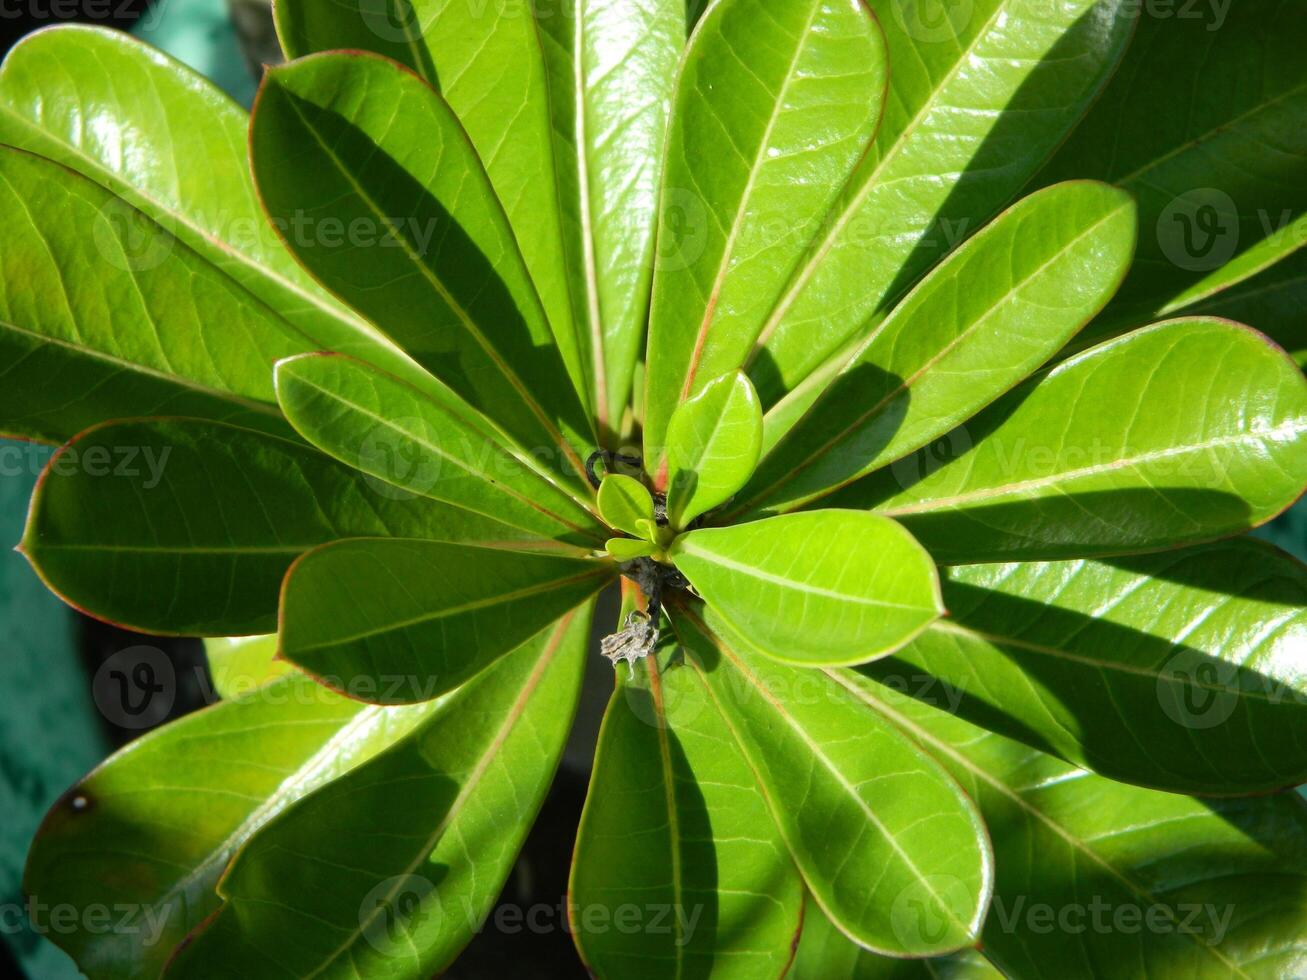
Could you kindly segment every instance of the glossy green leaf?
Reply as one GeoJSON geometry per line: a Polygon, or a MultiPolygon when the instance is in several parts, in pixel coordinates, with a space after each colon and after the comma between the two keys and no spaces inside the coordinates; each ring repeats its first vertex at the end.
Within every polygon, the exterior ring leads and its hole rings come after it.
{"type": "Polygon", "coordinates": [[[1285,349],[1301,368],[1307,369],[1307,247],[1263,272],[1186,309],[1185,313],[1223,317],[1247,324],[1263,332],[1285,349]]]}
{"type": "Polygon", "coordinates": [[[578,390],[588,395],[589,351],[573,313],[551,128],[548,82],[540,36],[525,5],[496,0],[478,4],[459,0],[359,0],[350,4],[317,0],[280,0],[274,8],[281,45],[291,59],[332,50],[364,50],[381,54],[409,67],[444,97],[468,135],[507,214],[527,267],[538,289],[558,343],[578,390]]]}
{"type": "MultiPolygon", "coordinates": [[[[576,320],[589,346],[595,409],[601,430],[608,438],[627,431],[626,415],[645,334],[669,104],[686,34],[689,11],[684,0],[538,0],[521,8],[533,12],[545,55],[561,203],[576,320]]],[[[674,213],[675,204],[664,202],[664,213],[674,213]]]]}
{"type": "Polygon", "coordinates": [[[598,504],[601,516],[610,527],[638,537],[645,537],[640,521],[652,521],[655,515],[653,498],[647,488],[639,480],[620,474],[610,474],[603,479],[598,492],[598,504]]]}
{"type": "Polygon", "coordinates": [[[214,692],[224,700],[238,700],[292,672],[293,667],[284,661],[276,659],[279,638],[273,634],[261,636],[211,638],[204,640],[205,653],[214,692]]]}
{"type": "Polygon", "coordinates": [[[1307,454],[1302,450],[1307,426],[1307,380],[1286,357],[1251,330],[1216,319],[1174,320],[1132,333],[1074,357],[1003,399],[945,439],[942,462],[932,449],[908,458],[828,498],[832,506],[869,506],[902,522],[941,563],[1099,556],[1161,549],[1218,538],[1261,524],[1295,501],[1307,483],[1307,454]]]}
{"type": "Polygon", "coordinates": [[[406,492],[462,507],[513,527],[523,533],[591,549],[599,544],[602,530],[593,514],[575,497],[555,484],[534,459],[495,432],[493,425],[449,390],[439,399],[359,361],[335,355],[307,355],[278,363],[275,381],[279,402],[289,421],[308,440],[333,457],[386,483],[398,496],[406,492]]]}
{"type": "Polygon", "coordinates": [[[878,515],[851,511],[821,511],[771,518],[749,524],[692,531],[677,538],[669,552],[675,564],[713,609],[754,647],[776,660],[803,665],[855,664],[893,652],[943,614],[937,572],[928,555],[901,526],[878,515]]]}
{"type": "Polygon", "coordinates": [[[552,780],[574,713],[581,684],[589,615],[572,614],[548,628],[493,668],[443,701],[380,754],[301,800],[262,829],[239,854],[219,884],[223,908],[181,952],[165,974],[170,977],[247,977],[265,974],[269,961],[292,975],[355,978],[362,976],[426,977],[443,971],[481,927],[494,904],[552,780]]]}
{"type": "Polygon", "coordinates": [[[284,333],[271,309],[252,303],[221,273],[146,215],[96,184],[54,162],[0,146],[0,222],[4,229],[4,247],[0,251],[0,433],[59,443],[107,417],[176,413],[236,422],[274,432],[288,431],[273,401],[270,368],[276,359],[307,349],[305,343],[284,333]]]}
{"type": "Polygon", "coordinates": [[[888,73],[883,35],[867,8],[857,0],[722,0],[710,7],[694,32],[678,79],[669,137],[648,343],[644,424],[645,454],[651,469],[663,458],[667,426],[677,405],[744,362],[775,298],[873,137],[881,113],[888,73]]]}
{"type": "Polygon", "coordinates": [[[373,55],[338,53],[312,56],[266,73],[250,127],[254,174],[265,208],[285,229],[287,244],[310,271],[476,408],[494,419],[528,451],[543,453],[552,469],[580,477],[584,469],[577,453],[594,440],[502,207],[460,123],[443,99],[418,78],[394,63],[373,55]]]}
{"type": "MultiPolygon", "coordinates": [[[[12,49],[0,70],[0,141],[57,161],[100,184],[125,203],[111,203],[105,217],[122,231],[145,224],[137,220],[124,226],[133,207],[173,237],[192,262],[208,265],[204,278],[222,280],[234,300],[294,335],[304,348],[327,348],[364,358],[394,372],[418,374],[410,360],[313,281],[288,252],[259,206],[250,172],[247,141],[248,115],[217,87],[187,67],[121,31],[66,24],[30,35],[12,49]]],[[[150,265],[168,249],[137,230],[126,238],[125,254],[133,264],[150,265]]],[[[239,335],[229,314],[211,313],[214,347],[231,347],[239,335]]],[[[102,414],[64,433],[69,437],[102,414]]],[[[34,215],[50,218],[50,212],[34,208],[34,215]]],[[[136,408],[118,415],[145,413],[136,408]]]]}
{"type": "Polygon", "coordinates": [[[1137,196],[1141,211],[1140,251],[1132,272],[1102,323],[1135,325],[1190,305],[1255,274],[1307,242],[1307,60],[1301,56],[1307,41],[1307,23],[1293,10],[1273,0],[1245,0],[1236,4],[1196,4],[1182,16],[1144,16],[1120,70],[1093,109],[1039,179],[1056,180],[1069,176],[1092,177],[1119,184],[1137,196]]]}
{"type": "Polygon", "coordinates": [[[932,442],[1010,389],[1058,352],[1107,302],[1129,267],[1136,233],[1133,202],[1126,194],[1098,183],[1076,181],[1037,192],[1009,210],[942,262],[884,321],[857,344],[845,366],[834,379],[820,378],[822,391],[815,400],[801,387],[794,392],[808,405],[796,420],[782,402],[767,417],[769,453],[745,494],[751,511],[787,512],[805,504],[932,442]]]}
{"type": "Polygon", "coordinates": [[[590,971],[602,980],[658,980],[670,976],[713,978],[780,978],[789,964],[802,913],[803,885],[756,785],[752,771],[710,698],[697,671],[683,665],[660,668],[653,657],[643,660],[630,681],[620,677],[605,716],[576,847],[569,890],[575,941],[590,971]]]}
{"type": "Polygon", "coordinates": [[[964,950],[946,957],[919,959],[900,959],[881,956],[859,947],[840,932],[810,899],[805,908],[802,935],[796,951],[792,976],[798,977],[838,977],[842,980],[1003,980],[1003,974],[978,950],[964,950]]]}
{"type": "Polygon", "coordinates": [[[975,0],[943,8],[933,3],[870,0],[885,33],[893,72],[883,122],[871,152],[866,156],[783,293],[774,299],[749,370],[765,405],[769,406],[885,313],[922,272],[1016,194],[1077,121],[1111,74],[1127,43],[1139,5],[1128,0],[1074,0],[1047,5],[1020,0],[975,0]]]}
{"type": "Polygon", "coordinates": [[[230,859],[257,831],[298,799],[360,764],[395,740],[429,712],[429,707],[381,709],[341,698],[301,677],[286,677],[245,700],[221,703],[139,738],[69,790],[45,818],[28,858],[23,890],[50,915],[59,908],[77,909],[80,928],[68,928],[66,914],[43,923],[47,935],[69,953],[88,976],[122,978],[158,976],[174,947],[220,905],[214,887],[230,859]],[[105,908],[122,928],[96,928],[105,908]]]}
{"type": "Polygon", "coordinates": [[[966,566],[950,569],[943,590],[952,618],[935,625],[891,660],[866,668],[869,676],[901,674],[906,665],[964,693],[959,709],[965,716],[1109,777],[1177,792],[1214,794],[1263,792],[1307,782],[1307,688],[1300,657],[1307,640],[1307,570],[1296,560],[1260,542],[1238,540],[1173,553],[1116,560],[966,566]]]}
{"type": "Polygon", "coordinates": [[[345,537],[364,535],[431,536],[449,540],[503,541],[524,547],[539,539],[514,540],[514,530],[466,511],[418,498],[401,499],[378,491],[378,485],[304,445],[233,426],[189,420],[107,423],[83,434],[51,457],[36,491],[21,548],[48,586],[70,603],[97,616],[143,632],[225,636],[274,632],[280,582],[294,559],[313,547],[345,537]]]}
{"type": "Polygon", "coordinates": [[[697,517],[727,502],[745,485],[757,465],[762,441],[763,419],[757,395],[746,376],[738,372],[716,379],[696,395],[678,406],[669,423],[667,453],[669,472],[667,487],[667,510],[669,523],[676,529],[685,528],[697,517]]]}
{"type": "MultiPolygon", "coordinates": [[[[994,896],[982,938],[985,955],[1007,976],[1054,980],[1093,980],[1122,971],[1167,980],[1202,978],[1294,976],[1301,972],[1303,923],[1307,920],[1307,809],[1295,794],[1225,800],[1201,800],[1114,783],[982,729],[846,671],[835,671],[876,710],[883,711],[953,773],[980,808],[993,836],[996,876],[994,896]]],[[[944,924],[924,909],[904,909],[903,927],[931,934],[944,924]]]]}
{"type": "Polygon", "coordinates": [[[823,672],[795,669],[740,654],[717,633],[710,609],[707,627],[687,613],[676,616],[676,629],[758,782],[758,787],[816,902],[845,933],[861,945],[892,955],[945,954],[976,942],[989,898],[993,872],[991,851],[978,811],[943,769],[877,711],[869,710],[823,672]],[[941,918],[942,928],[931,934],[904,928],[894,911],[908,908],[941,918]]]}
{"type": "Polygon", "coordinates": [[[605,547],[608,554],[621,564],[643,557],[653,556],[658,550],[658,546],[655,542],[646,540],[636,540],[632,538],[611,538],[606,543],[605,547]]]}
{"type": "Polygon", "coordinates": [[[610,563],[431,541],[377,538],[337,541],[299,557],[286,578],[281,605],[281,656],[331,687],[348,691],[366,683],[370,693],[356,695],[372,703],[395,704],[428,700],[458,686],[599,591],[614,571],[610,563]]]}

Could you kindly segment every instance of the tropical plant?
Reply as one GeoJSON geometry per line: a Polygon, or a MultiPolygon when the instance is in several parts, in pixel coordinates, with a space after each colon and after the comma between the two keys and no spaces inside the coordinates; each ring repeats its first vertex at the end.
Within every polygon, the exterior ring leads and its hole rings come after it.
{"type": "Polygon", "coordinates": [[[1307,573],[1294,559],[1239,535],[1287,508],[1307,485],[1307,379],[1264,330],[1302,354],[1307,178],[1307,22],[1300,4],[1259,0],[1141,15],[1130,0],[717,0],[702,13],[682,0],[366,0],[357,4],[280,0],[277,26],[290,63],[267,72],[251,118],[182,66],[121,35],[79,28],[45,31],[15,48],[0,74],[0,415],[5,433],[60,445],[35,492],[22,551],[54,591],[93,615],[146,632],[214,637],[208,652],[222,702],[140,739],[73,788],[48,816],[31,851],[25,884],[38,909],[74,909],[77,927],[48,930],[90,976],[427,976],[448,966],[486,920],[554,774],[577,702],[595,594],[620,580],[624,605],[601,647],[617,668],[574,855],[569,924],[586,964],[599,977],[1301,976],[1307,915],[1307,815],[1288,788],[1307,781],[1307,573]],[[88,909],[130,909],[115,928],[92,928],[88,909]]]}

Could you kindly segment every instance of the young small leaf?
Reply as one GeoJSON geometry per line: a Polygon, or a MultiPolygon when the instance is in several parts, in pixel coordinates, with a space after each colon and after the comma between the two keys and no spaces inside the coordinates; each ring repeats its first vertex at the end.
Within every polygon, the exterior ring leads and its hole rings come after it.
{"type": "Polygon", "coordinates": [[[929,556],[900,525],[874,514],[850,511],[819,511],[786,515],[745,525],[692,531],[675,539],[671,559],[703,598],[744,639],[771,658],[800,665],[845,665],[865,662],[894,651],[920,633],[943,613],[937,572],[929,556]]]}
{"type": "Polygon", "coordinates": [[[611,538],[606,543],[606,549],[609,555],[619,562],[625,563],[639,558],[653,555],[658,549],[658,545],[651,541],[628,538],[611,538]]]}
{"type": "Polygon", "coordinates": [[[698,396],[681,404],[673,414],[669,425],[667,453],[669,466],[667,498],[669,523],[676,529],[684,528],[696,517],[726,502],[745,485],[757,465],[762,443],[762,414],[757,395],[747,377],[737,372],[712,381],[698,396]]]}
{"type": "Polygon", "coordinates": [[[610,474],[602,481],[598,494],[598,503],[601,517],[613,528],[642,538],[647,536],[638,523],[643,520],[653,521],[655,516],[654,503],[650,492],[639,480],[620,474],[610,474]]]}

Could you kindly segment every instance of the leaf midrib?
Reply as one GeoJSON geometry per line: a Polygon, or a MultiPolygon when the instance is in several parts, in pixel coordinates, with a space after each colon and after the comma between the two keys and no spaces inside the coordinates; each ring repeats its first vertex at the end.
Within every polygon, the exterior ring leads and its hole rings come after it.
{"type": "MultiPolygon", "coordinates": [[[[1167,907],[1144,887],[1101,857],[1077,836],[1030,803],[1020,794],[961,754],[949,744],[939,739],[892,708],[885,702],[847,680],[840,670],[825,670],[826,674],[858,700],[912,734],[920,742],[927,743],[984,782],[1030,816],[1040,821],[1075,850],[1102,868],[1133,894],[1147,901],[1148,905],[1167,907]]],[[[1199,948],[1207,951],[1225,967],[1246,980],[1252,980],[1237,965],[1190,930],[1177,930],[1186,933],[1199,948]]],[[[1168,907],[1167,914],[1174,920],[1174,916],[1168,907]]]]}
{"type": "MultiPolygon", "coordinates": [[[[77,146],[39,128],[26,117],[0,102],[0,111],[26,129],[60,145],[112,187],[108,188],[130,204],[134,200],[147,205],[158,213],[167,216],[189,231],[199,240],[285,290],[302,299],[325,314],[357,331],[361,329],[369,339],[379,341],[365,322],[344,312],[319,295],[288,279],[194,222],[188,215],[169,206],[127,181],[77,146]]],[[[244,292],[249,292],[248,288],[236,280],[219,265],[209,262],[212,267],[244,292]]],[[[302,335],[302,331],[290,324],[279,311],[275,313],[294,333],[302,335]]]]}
{"type": "MultiPolygon", "coordinates": [[[[1233,688],[1228,684],[1204,682],[1196,675],[1182,678],[1177,674],[1169,674],[1156,669],[1091,657],[1055,647],[1026,640],[1007,634],[999,634],[975,629],[956,622],[935,622],[928,628],[933,631],[976,640],[998,648],[1011,647],[1103,671],[1134,675],[1155,683],[1164,681],[1220,694],[1236,693],[1241,699],[1263,701],[1273,706],[1292,705],[1294,698],[1286,699],[1271,692],[1260,692],[1255,689],[1233,688]]],[[[1246,663],[1230,664],[1246,669],[1246,663]]],[[[1218,654],[1208,654],[1218,660],[1218,654]]]]}
{"type": "MultiPolygon", "coordinates": [[[[526,495],[515,490],[502,481],[493,478],[445,451],[435,444],[401,428],[390,419],[371,411],[358,402],[346,398],[343,394],[316,383],[303,374],[296,374],[296,381],[345,406],[382,427],[413,442],[438,457],[451,463],[459,469],[556,522],[562,527],[583,534],[597,542],[603,539],[592,530],[571,522],[526,495]]],[[[551,489],[563,494],[588,514],[588,510],[567,491],[524,463],[521,471],[547,483],[551,489]]],[[[507,522],[497,515],[484,513],[458,501],[447,501],[455,506],[477,513],[534,535],[536,530],[507,522]]],[[[521,463],[517,456],[474,429],[470,429],[480,436],[498,452],[521,463]]],[[[438,404],[431,402],[432,410],[444,413],[438,404]]],[[[423,492],[428,499],[445,500],[423,492]]],[[[462,424],[460,419],[450,416],[458,424],[462,424]]]]}
{"type": "Polygon", "coordinates": [[[535,418],[542,429],[559,448],[578,474],[585,477],[585,469],[575,452],[519,377],[477,325],[469,313],[449,291],[438,275],[423,261],[406,236],[392,222],[305,115],[293,98],[286,98],[286,103],[343,179],[359,197],[382,227],[389,228],[409,261],[422,278],[426,280],[471,336],[535,418]]]}
{"type": "Polygon", "coordinates": [[[531,586],[450,606],[405,620],[397,621],[356,633],[313,644],[288,648],[285,653],[296,656],[338,647],[462,614],[512,603],[519,600],[554,591],[594,578],[604,577],[606,569],[601,566],[595,569],[564,578],[551,580],[531,586]]]}
{"type": "Polygon", "coordinates": [[[92,359],[99,360],[127,372],[143,375],[257,412],[281,419],[282,415],[275,405],[243,396],[229,390],[209,387],[184,376],[173,374],[90,347],[78,342],[33,331],[7,320],[0,320],[0,328],[32,339],[42,344],[64,348],[92,359]]]}
{"type": "Polygon", "coordinates": [[[876,510],[881,515],[894,518],[956,507],[979,501],[986,501],[1037,490],[1086,477],[1117,471],[1181,455],[1248,443],[1256,443],[1268,440],[1281,440],[1304,431],[1304,425],[1290,420],[1273,429],[1241,433],[1124,457],[1105,464],[1084,467],[1030,480],[945,497],[933,498],[915,503],[876,510]]]}
{"type": "Polygon", "coordinates": [[[692,543],[693,535],[686,535],[677,540],[676,550],[739,573],[744,577],[752,578],[795,591],[840,601],[879,608],[888,608],[919,613],[936,611],[932,607],[896,603],[843,593],[779,576],[753,566],[694,548],[692,543]]]}
{"type": "Polygon", "coordinates": [[[415,853],[416,857],[406,865],[406,870],[391,879],[394,883],[365,919],[360,918],[359,925],[320,965],[304,976],[304,980],[309,980],[322,974],[353,945],[380,916],[386,913],[395,897],[406,887],[408,879],[429,857],[442,836],[458,817],[521,718],[545,673],[552,664],[575,615],[574,610],[561,618],[526,682],[476,764],[445,814],[415,853]]]}
{"type": "MultiPolygon", "coordinates": [[[[867,176],[861,187],[852,197],[818,247],[799,269],[791,284],[776,305],[755,342],[747,364],[752,364],[803,292],[850,222],[868,199],[890,161],[896,159],[924,119],[935,109],[940,93],[953,83],[964,67],[970,63],[982,41],[987,39],[995,23],[1008,11],[1009,3],[1005,0],[997,5],[994,13],[980,28],[966,49],[959,52],[958,58],[916,114],[867,176]]],[[[850,180],[857,180],[856,172],[850,180]]]]}
{"type": "MultiPolygon", "coordinates": [[[[876,828],[912,874],[922,884],[935,900],[938,906],[966,936],[973,932],[972,925],[960,921],[946,902],[897,841],[859,794],[800,724],[756,677],[725,642],[688,611],[682,610],[684,614],[709,641],[725,656],[729,658],[741,675],[745,677],[762,698],[773,706],[775,711],[810,750],[814,758],[818,759],[861,810],[869,823],[876,828]]],[[[743,739],[731,723],[733,733],[743,749],[743,739]]],[[[750,760],[750,765],[758,778],[757,769],[750,760]]],[[[745,759],[752,759],[746,750],[745,759]]]]}
{"type": "Polygon", "coordinates": [[[803,29],[797,34],[793,54],[784,74],[784,79],[774,99],[773,106],[744,186],[741,191],[737,208],[705,306],[704,312],[679,395],[678,403],[683,403],[691,393],[712,326],[716,318],[717,309],[734,256],[735,251],[758,180],[767,161],[767,152],[797,75],[797,68],[808,47],[809,35],[823,6],[818,0],[809,0],[810,11],[803,29]]]}
{"type": "MultiPolygon", "coordinates": [[[[919,368],[879,401],[816,450],[806,456],[780,478],[750,498],[750,506],[766,500],[767,495],[797,478],[806,466],[819,457],[824,455],[881,411],[922,377],[1008,307],[1018,293],[1026,289],[1050,268],[1130,205],[1126,204],[1116,208],[1070,241],[994,301],[981,316],[929,358],[919,368]]],[[[898,319],[894,314],[884,320],[857,349],[832,383],[845,375],[854,364],[860,362],[872,345],[898,319]]],[[[826,489],[786,503],[785,507],[792,510],[832,494],[858,477],[854,476],[826,489]]],[[[786,441],[826,398],[818,396],[787,434],[786,441]]],[[[898,309],[903,309],[913,300],[910,295],[898,309]]],[[[916,450],[919,446],[904,450],[905,454],[916,450]]],[[[865,465],[860,474],[865,476],[865,465]]]]}

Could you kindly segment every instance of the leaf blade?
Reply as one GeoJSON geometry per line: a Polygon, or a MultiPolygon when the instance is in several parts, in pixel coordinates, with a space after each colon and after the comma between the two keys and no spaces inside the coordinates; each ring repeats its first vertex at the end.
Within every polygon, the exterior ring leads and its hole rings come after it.
{"type": "Polygon", "coordinates": [[[941,462],[919,453],[830,497],[830,504],[871,506],[902,521],[942,563],[1108,556],[1198,543],[1240,532],[1274,517],[1299,496],[1307,476],[1302,453],[1294,451],[1307,429],[1307,381],[1291,362],[1252,331],[1224,321],[1199,318],[1164,322],[1111,341],[1064,362],[1035,382],[1013,392],[948,438],[952,458],[941,462]]]}
{"type": "Polygon", "coordinates": [[[270,216],[288,230],[287,245],[313,273],[479,411],[495,418],[528,451],[548,450],[550,468],[568,478],[584,478],[578,449],[593,445],[592,429],[572,386],[557,382],[567,371],[505,215],[480,162],[453,112],[438,94],[400,66],[371,54],[316,54],[266,74],[250,125],[255,182],[270,216]],[[323,239],[323,227],[355,230],[323,239]],[[373,247],[356,247],[366,233],[373,247]],[[297,230],[307,224],[312,236],[297,230]]]}
{"type": "Polygon", "coordinates": [[[445,970],[491,910],[543,799],[562,752],[579,693],[589,616],[577,613],[542,631],[481,677],[446,698],[384,752],[312,793],[264,827],[237,856],[219,886],[225,904],[176,957],[166,976],[220,976],[263,970],[270,955],[302,976],[357,976],[359,970],[421,977],[445,970]],[[370,844],[365,870],[340,859],[340,833],[370,844]],[[298,934],[312,941],[285,943],[285,915],[294,914],[298,934]],[[265,914],[269,902],[289,908],[265,914]],[[503,827],[494,818],[496,814],[511,815],[503,827]]]}
{"type": "Polygon", "coordinates": [[[645,454],[652,472],[659,468],[671,413],[712,379],[741,367],[765,320],[767,302],[782,287],[823,215],[870,141],[880,116],[887,76],[883,38],[874,18],[862,4],[811,0],[730,0],[711,6],[696,27],[680,71],[668,143],[658,261],[654,273],[645,392],[645,454]],[[699,163],[710,158],[716,164],[709,173],[699,163]],[[812,140],[816,125],[821,125],[821,142],[812,140]]]}
{"type": "Polygon", "coordinates": [[[924,629],[944,612],[934,565],[926,554],[899,525],[872,515],[849,511],[820,511],[772,518],[746,525],[697,530],[678,537],[670,552],[673,562],[715,611],[754,647],[778,661],[802,665],[858,663],[888,654],[924,629]],[[853,559],[875,555],[877,564],[869,568],[858,567],[853,559]]]}
{"type": "Polygon", "coordinates": [[[668,428],[668,465],[667,510],[669,523],[676,529],[684,529],[696,518],[730,500],[746,483],[757,465],[762,443],[763,418],[756,392],[742,371],[709,382],[696,396],[681,403],[673,413],[668,428]]]}
{"type": "Polygon", "coordinates": [[[675,617],[679,636],[692,650],[715,703],[754,770],[762,792],[812,895],[841,930],[864,946],[893,955],[943,954],[974,943],[986,913],[993,873],[988,841],[980,816],[958,786],[938,766],[878,714],[864,711],[823,676],[741,656],[717,629],[710,611],[705,625],[685,612],[675,617]],[[893,926],[883,909],[916,900],[948,919],[946,927],[932,937],[893,926]],[[909,798],[934,815],[935,832],[927,838],[911,839],[919,819],[888,800],[909,798]],[[842,841],[838,848],[828,847],[833,835],[842,841]],[[885,782],[898,783],[898,791],[884,789],[885,782]]]}
{"type": "Polygon", "coordinates": [[[463,683],[598,592],[614,571],[611,563],[421,540],[355,538],[334,542],[300,556],[285,578],[280,611],[281,656],[333,688],[355,690],[365,685],[369,692],[355,694],[373,703],[400,704],[428,700],[463,683]]]}
{"type": "Polygon", "coordinates": [[[770,513],[792,511],[932,442],[1016,385],[1054,355],[1105,305],[1128,268],[1135,238],[1134,206],[1127,194],[1093,182],[1067,182],[1038,192],[1006,211],[937,266],[884,321],[857,343],[841,372],[814,398],[806,394],[793,409],[784,402],[767,416],[769,454],[746,495],[754,512],[766,506],[770,513]]]}

